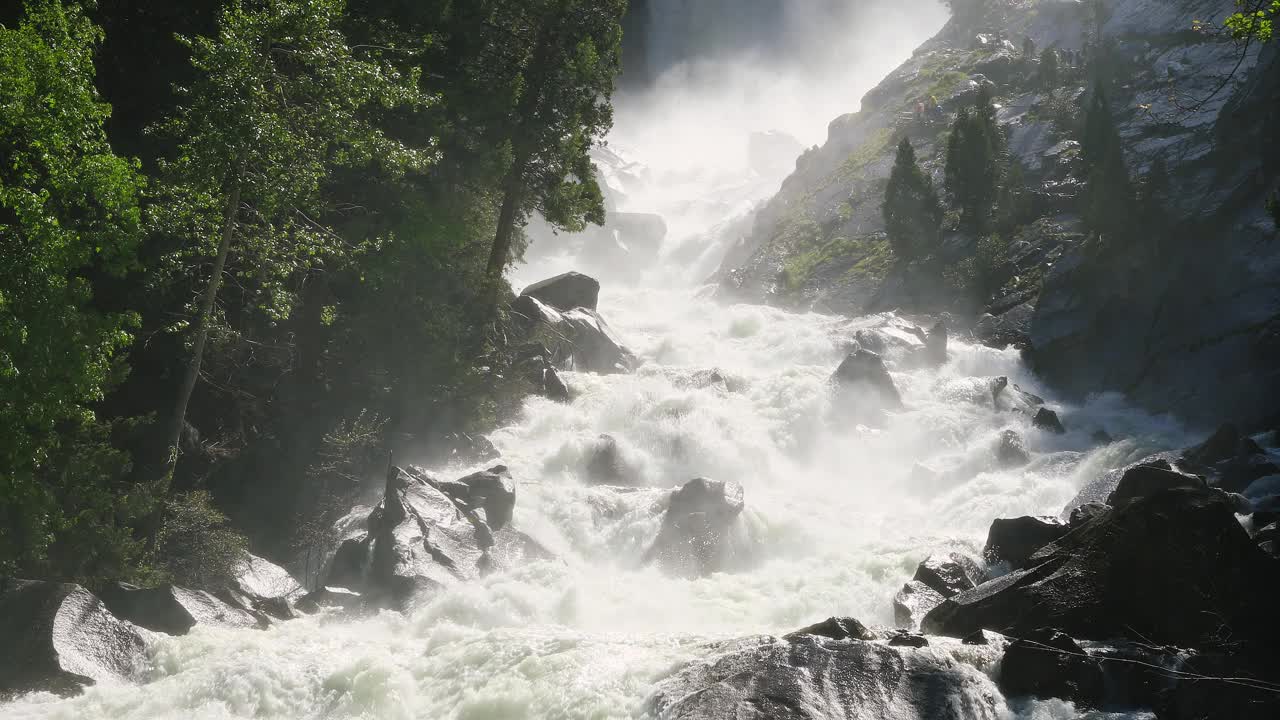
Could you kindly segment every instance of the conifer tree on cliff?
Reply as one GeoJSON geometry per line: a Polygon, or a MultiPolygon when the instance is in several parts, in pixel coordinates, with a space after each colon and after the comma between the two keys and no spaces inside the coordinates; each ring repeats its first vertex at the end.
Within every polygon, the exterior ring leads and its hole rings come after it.
{"type": "Polygon", "coordinates": [[[1128,226],[1128,219],[1134,205],[1132,184],[1124,159],[1121,139],[1117,130],[1114,117],[1102,86],[1100,82],[1094,91],[1086,116],[1081,151],[1087,173],[1087,186],[1085,194],[1084,218],[1088,227],[1093,234],[1108,240],[1124,233],[1128,226]]]}
{"type": "Polygon", "coordinates": [[[576,232],[589,223],[603,224],[605,215],[602,195],[589,152],[611,127],[613,116],[610,98],[620,65],[622,18],[626,9],[626,0],[491,0],[488,26],[501,35],[499,39],[517,50],[505,121],[496,138],[507,153],[499,218],[486,270],[490,308],[494,306],[504,269],[512,259],[514,240],[532,212],[540,212],[553,226],[576,232]]]}
{"type": "Polygon", "coordinates": [[[907,260],[928,256],[936,248],[943,212],[931,180],[917,164],[915,152],[909,140],[904,137],[898,147],[894,165],[886,189],[883,213],[890,244],[896,257],[907,260]]]}
{"type": "Polygon", "coordinates": [[[962,228],[980,234],[986,231],[997,192],[1000,171],[998,159],[1004,142],[998,127],[991,92],[986,85],[979,89],[973,109],[961,109],[951,129],[946,156],[945,186],[949,195],[960,211],[962,228]]]}

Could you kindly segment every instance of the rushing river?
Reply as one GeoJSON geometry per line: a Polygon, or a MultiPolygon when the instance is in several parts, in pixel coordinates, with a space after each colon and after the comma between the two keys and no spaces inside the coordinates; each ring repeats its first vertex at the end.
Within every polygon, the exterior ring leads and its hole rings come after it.
{"type": "MultiPolygon", "coordinates": [[[[298,619],[260,632],[198,627],[186,637],[151,636],[149,682],[135,686],[97,686],[70,700],[37,693],[0,707],[0,718],[210,720],[217,718],[487,720],[631,718],[641,716],[654,685],[687,662],[707,657],[714,641],[759,633],[785,633],[834,615],[853,615],[869,625],[892,626],[892,597],[927,554],[952,549],[978,554],[992,518],[1030,514],[1058,514],[1086,481],[1155,449],[1184,445],[1191,439],[1175,422],[1134,411],[1116,396],[1097,397],[1082,406],[1064,405],[1029,373],[1017,354],[952,340],[949,361],[941,368],[915,369],[904,359],[918,340],[892,315],[852,319],[723,302],[697,282],[705,269],[661,265],[642,276],[633,268],[606,274],[600,311],[642,362],[633,375],[564,374],[576,397],[569,405],[530,398],[519,421],[490,435],[519,484],[514,524],[554,551],[557,557],[454,588],[408,615],[391,612],[353,620],[330,614],[298,619]],[[746,489],[738,539],[757,549],[751,568],[694,580],[673,579],[639,562],[660,526],[663,501],[671,488],[699,475],[736,481],[746,489]],[[860,329],[877,337],[907,407],[875,430],[840,420],[828,380],[860,329]],[[994,410],[988,383],[998,375],[1046,398],[1070,430],[1061,436],[1034,430],[1026,416],[994,410]],[[594,488],[585,481],[587,463],[602,432],[615,437],[637,490],[594,488]],[[1023,434],[1033,459],[1027,467],[1001,471],[994,466],[994,444],[1007,428],[1023,434]],[[1092,436],[1101,429],[1120,440],[1100,447],[1092,436]],[[724,382],[706,382],[713,369],[724,382]]],[[[656,179],[634,210],[662,212],[674,231],[663,256],[679,243],[695,242],[699,228],[768,196],[782,177],[750,177],[716,157],[695,154],[721,126],[679,111],[691,105],[674,96],[642,115],[620,106],[619,125],[646,129],[639,156],[656,167],[664,160],[719,165],[656,179]]],[[[883,55],[836,100],[845,107],[941,23],[940,10],[931,22],[894,37],[897,56],[883,55]]],[[[538,265],[517,270],[517,286],[566,268],[572,262],[544,252],[538,265]]],[[[1065,703],[1047,702],[1011,708],[1011,717],[1075,718],[1065,703]]],[[[725,119],[751,119],[749,108],[721,107],[725,119]]],[[[769,107],[805,107],[758,92],[769,107]]],[[[830,117],[823,113],[802,118],[820,129],[830,117]]],[[[447,478],[473,468],[433,468],[447,478]]],[[[809,144],[804,127],[787,128],[809,144]]]]}
{"type": "Polygon", "coordinates": [[[291,621],[264,632],[197,627],[188,637],[155,637],[151,683],[134,687],[95,687],[72,701],[37,695],[0,708],[5,718],[397,718],[481,720],[635,717],[655,683],[684,662],[706,655],[708,640],[792,630],[832,615],[854,615],[869,624],[892,625],[891,597],[928,553],[947,548],[979,552],[991,518],[1024,514],[1057,514],[1085,481],[1152,448],[1186,442],[1178,426],[1128,409],[1116,398],[1102,397],[1081,407],[1062,406],[1028,374],[1016,354],[952,341],[950,361],[940,369],[906,370],[900,349],[886,354],[907,408],[878,430],[834,421],[827,381],[858,329],[873,327],[905,349],[913,341],[893,316],[849,319],[714,302],[705,290],[637,290],[606,292],[601,310],[644,362],[631,376],[565,375],[579,396],[568,406],[532,398],[519,422],[491,435],[520,484],[515,523],[557,552],[559,558],[455,588],[407,617],[390,611],[354,622],[327,615],[291,621]],[[747,507],[741,529],[761,550],[754,569],[695,580],[672,579],[640,566],[640,557],[658,529],[662,499],[670,487],[699,475],[736,480],[745,487],[747,507]],[[993,410],[988,381],[999,374],[1050,399],[1071,431],[1062,436],[1035,431],[1025,416],[993,410]],[[653,488],[627,492],[589,487],[583,479],[590,452],[601,432],[615,436],[636,479],[653,488]],[[992,448],[1000,431],[1012,428],[1024,435],[1034,462],[1013,472],[993,470],[992,448]],[[1090,436],[1101,427],[1124,440],[1098,448],[1090,436]],[[718,369],[726,384],[699,383],[708,369],[718,369]],[[921,477],[917,462],[938,471],[921,477]]]}

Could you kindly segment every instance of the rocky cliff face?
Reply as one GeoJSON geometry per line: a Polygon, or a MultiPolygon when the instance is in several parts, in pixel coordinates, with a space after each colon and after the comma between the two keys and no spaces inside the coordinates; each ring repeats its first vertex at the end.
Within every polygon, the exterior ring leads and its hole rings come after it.
{"type": "MultiPolygon", "coordinates": [[[[980,17],[956,18],[863,98],[861,111],[833,120],[825,145],[807,150],[777,196],[760,211],[751,237],[728,258],[721,274],[722,288],[731,295],[847,313],[893,308],[956,312],[990,341],[1027,347],[1038,371],[1069,394],[1122,390],[1156,410],[1172,410],[1194,422],[1229,418],[1252,425],[1274,418],[1280,382],[1280,242],[1262,204],[1276,182],[1280,54],[1274,46],[1246,51],[1217,35],[1192,30],[1196,20],[1216,22],[1234,9],[1233,0],[1104,0],[1100,17],[1090,4],[1067,0],[992,0],[980,17]],[[993,87],[1010,159],[1022,166],[1033,219],[1007,238],[1008,250],[995,274],[997,290],[962,303],[933,270],[895,263],[884,236],[881,204],[897,141],[909,136],[924,167],[940,186],[949,119],[985,84],[993,87]],[[1159,224],[1145,224],[1128,237],[1085,243],[1079,216],[1082,175],[1075,126],[1089,73],[1079,56],[1100,23],[1117,79],[1111,100],[1131,176],[1141,183],[1159,157],[1169,168],[1159,224]],[[1055,48],[1064,60],[1060,79],[1047,93],[1036,61],[1021,50],[1027,37],[1040,49],[1055,48]],[[942,111],[916,116],[916,102],[936,96],[942,111]]],[[[952,231],[945,236],[939,260],[952,269],[981,252],[976,239],[952,231]]]]}

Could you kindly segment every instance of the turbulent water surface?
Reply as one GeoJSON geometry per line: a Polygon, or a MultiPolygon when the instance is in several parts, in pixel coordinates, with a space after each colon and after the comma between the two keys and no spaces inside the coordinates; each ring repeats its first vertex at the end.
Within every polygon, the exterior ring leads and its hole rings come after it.
{"type": "MultiPolygon", "coordinates": [[[[850,319],[717,301],[697,280],[706,275],[673,259],[672,249],[699,239],[698,227],[716,219],[707,207],[739,208],[744,186],[707,184],[674,168],[671,176],[649,175],[651,205],[623,209],[663,213],[674,230],[663,249],[667,262],[644,273],[622,267],[607,275],[600,311],[643,362],[633,375],[565,374],[576,398],[568,405],[531,398],[520,420],[490,436],[519,482],[515,524],[553,550],[559,558],[456,587],[410,614],[388,612],[355,621],[328,614],[295,620],[262,632],[198,627],[186,637],[152,636],[149,683],[137,686],[95,686],[76,699],[35,694],[0,707],[4,720],[24,718],[332,718],[415,718],[425,720],[605,719],[641,716],[655,684],[686,663],[708,657],[714,641],[759,633],[784,633],[834,615],[854,615],[867,624],[892,625],[892,597],[928,553],[949,549],[978,552],[993,517],[1059,513],[1081,486],[1109,468],[1189,440],[1174,422],[1137,413],[1115,397],[1098,397],[1081,407],[1064,406],[1029,374],[1017,354],[954,341],[943,368],[914,369],[906,357],[919,342],[894,315],[850,319]],[[740,482],[747,502],[735,540],[756,549],[752,567],[696,580],[673,579],[640,564],[671,488],[698,475],[740,482]],[[859,330],[874,330],[907,406],[877,430],[840,420],[828,380],[859,330]],[[1026,416],[994,410],[988,383],[998,375],[1046,397],[1070,430],[1061,436],[1035,431],[1026,416]],[[589,486],[584,470],[601,433],[613,435],[638,489],[623,491],[589,486]],[[1006,428],[1024,434],[1033,463],[1011,472],[994,469],[994,443],[1006,428]],[[1099,448],[1091,438],[1099,428],[1122,440],[1099,448]],[[707,382],[713,368],[724,382],[707,382]]],[[[648,141],[634,136],[641,157],[724,163],[669,146],[651,126],[648,141]]],[[[552,251],[516,273],[517,286],[574,264],[552,251]]],[[[1069,705],[1049,701],[1010,710],[1025,717],[1075,717],[1069,705]]],[[[754,179],[746,200],[761,199],[780,177],[754,179]]],[[[914,28],[901,44],[919,42],[932,28],[914,28]]],[[[685,118],[684,126],[713,123],[716,118],[685,118]]],[[[781,127],[810,143],[803,127],[781,127]]],[[[445,477],[471,468],[435,468],[445,477]]]]}

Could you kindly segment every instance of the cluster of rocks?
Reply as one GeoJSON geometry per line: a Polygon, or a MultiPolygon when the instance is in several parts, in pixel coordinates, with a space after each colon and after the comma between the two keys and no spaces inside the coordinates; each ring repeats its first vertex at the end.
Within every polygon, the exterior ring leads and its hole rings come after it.
{"type": "MultiPolygon", "coordinates": [[[[544,369],[554,374],[554,367],[559,366],[579,371],[606,374],[628,372],[636,366],[636,357],[622,343],[598,312],[599,283],[594,279],[576,272],[569,272],[531,285],[512,303],[511,310],[517,330],[527,341],[522,352],[529,357],[542,357],[544,369]],[[542,350],[534,356],[530,351],[542,350]]],[[[552,392],[558,392],[553,381],[552,392]]]]}
{"type": "Polygon", "coordinates": [[[146,670],[147,635],[151,632],[182,636],[198,625],[262,630],[277,622],[297,617],[296,609],[302,606],[303,588],[282,568],[262,558],[247,554],[230,582],[212,592],[167,585],[145,589],[122,583],[109,583],[96,594],[77,584],[0,578],[0,687],[0,697],[38,690],[70,696],[97,682],[141,681],[146,670]]]}
{"type": "Polygon", "coordinates": [[[1280,717],[1280,666],[1273,658],[1280,637],[1280,616],[1274,611],[1280,578],[1274,510],[1265,502],[1233,493],[1247,477],[1271,489],[1276,475],[1265,450],[1227,425],[1199,446],[1127,467],[1103,479],[1102,502],[1075,502],[1059,517],[1025,517],[994,520],[980,559],[956,551],[927,558],[893,601],[896,629],[871,629],[852,618],[833,618],[782,637],[756,637],[721,644],[710,659],[692,664],[659,685],[649,708],[664,717],[733,718],[846,718],[861,717],[1004,718],[1003,698],[1068,699],[1081,711],[1146,709],[1163,719],[1280,717]]]}

